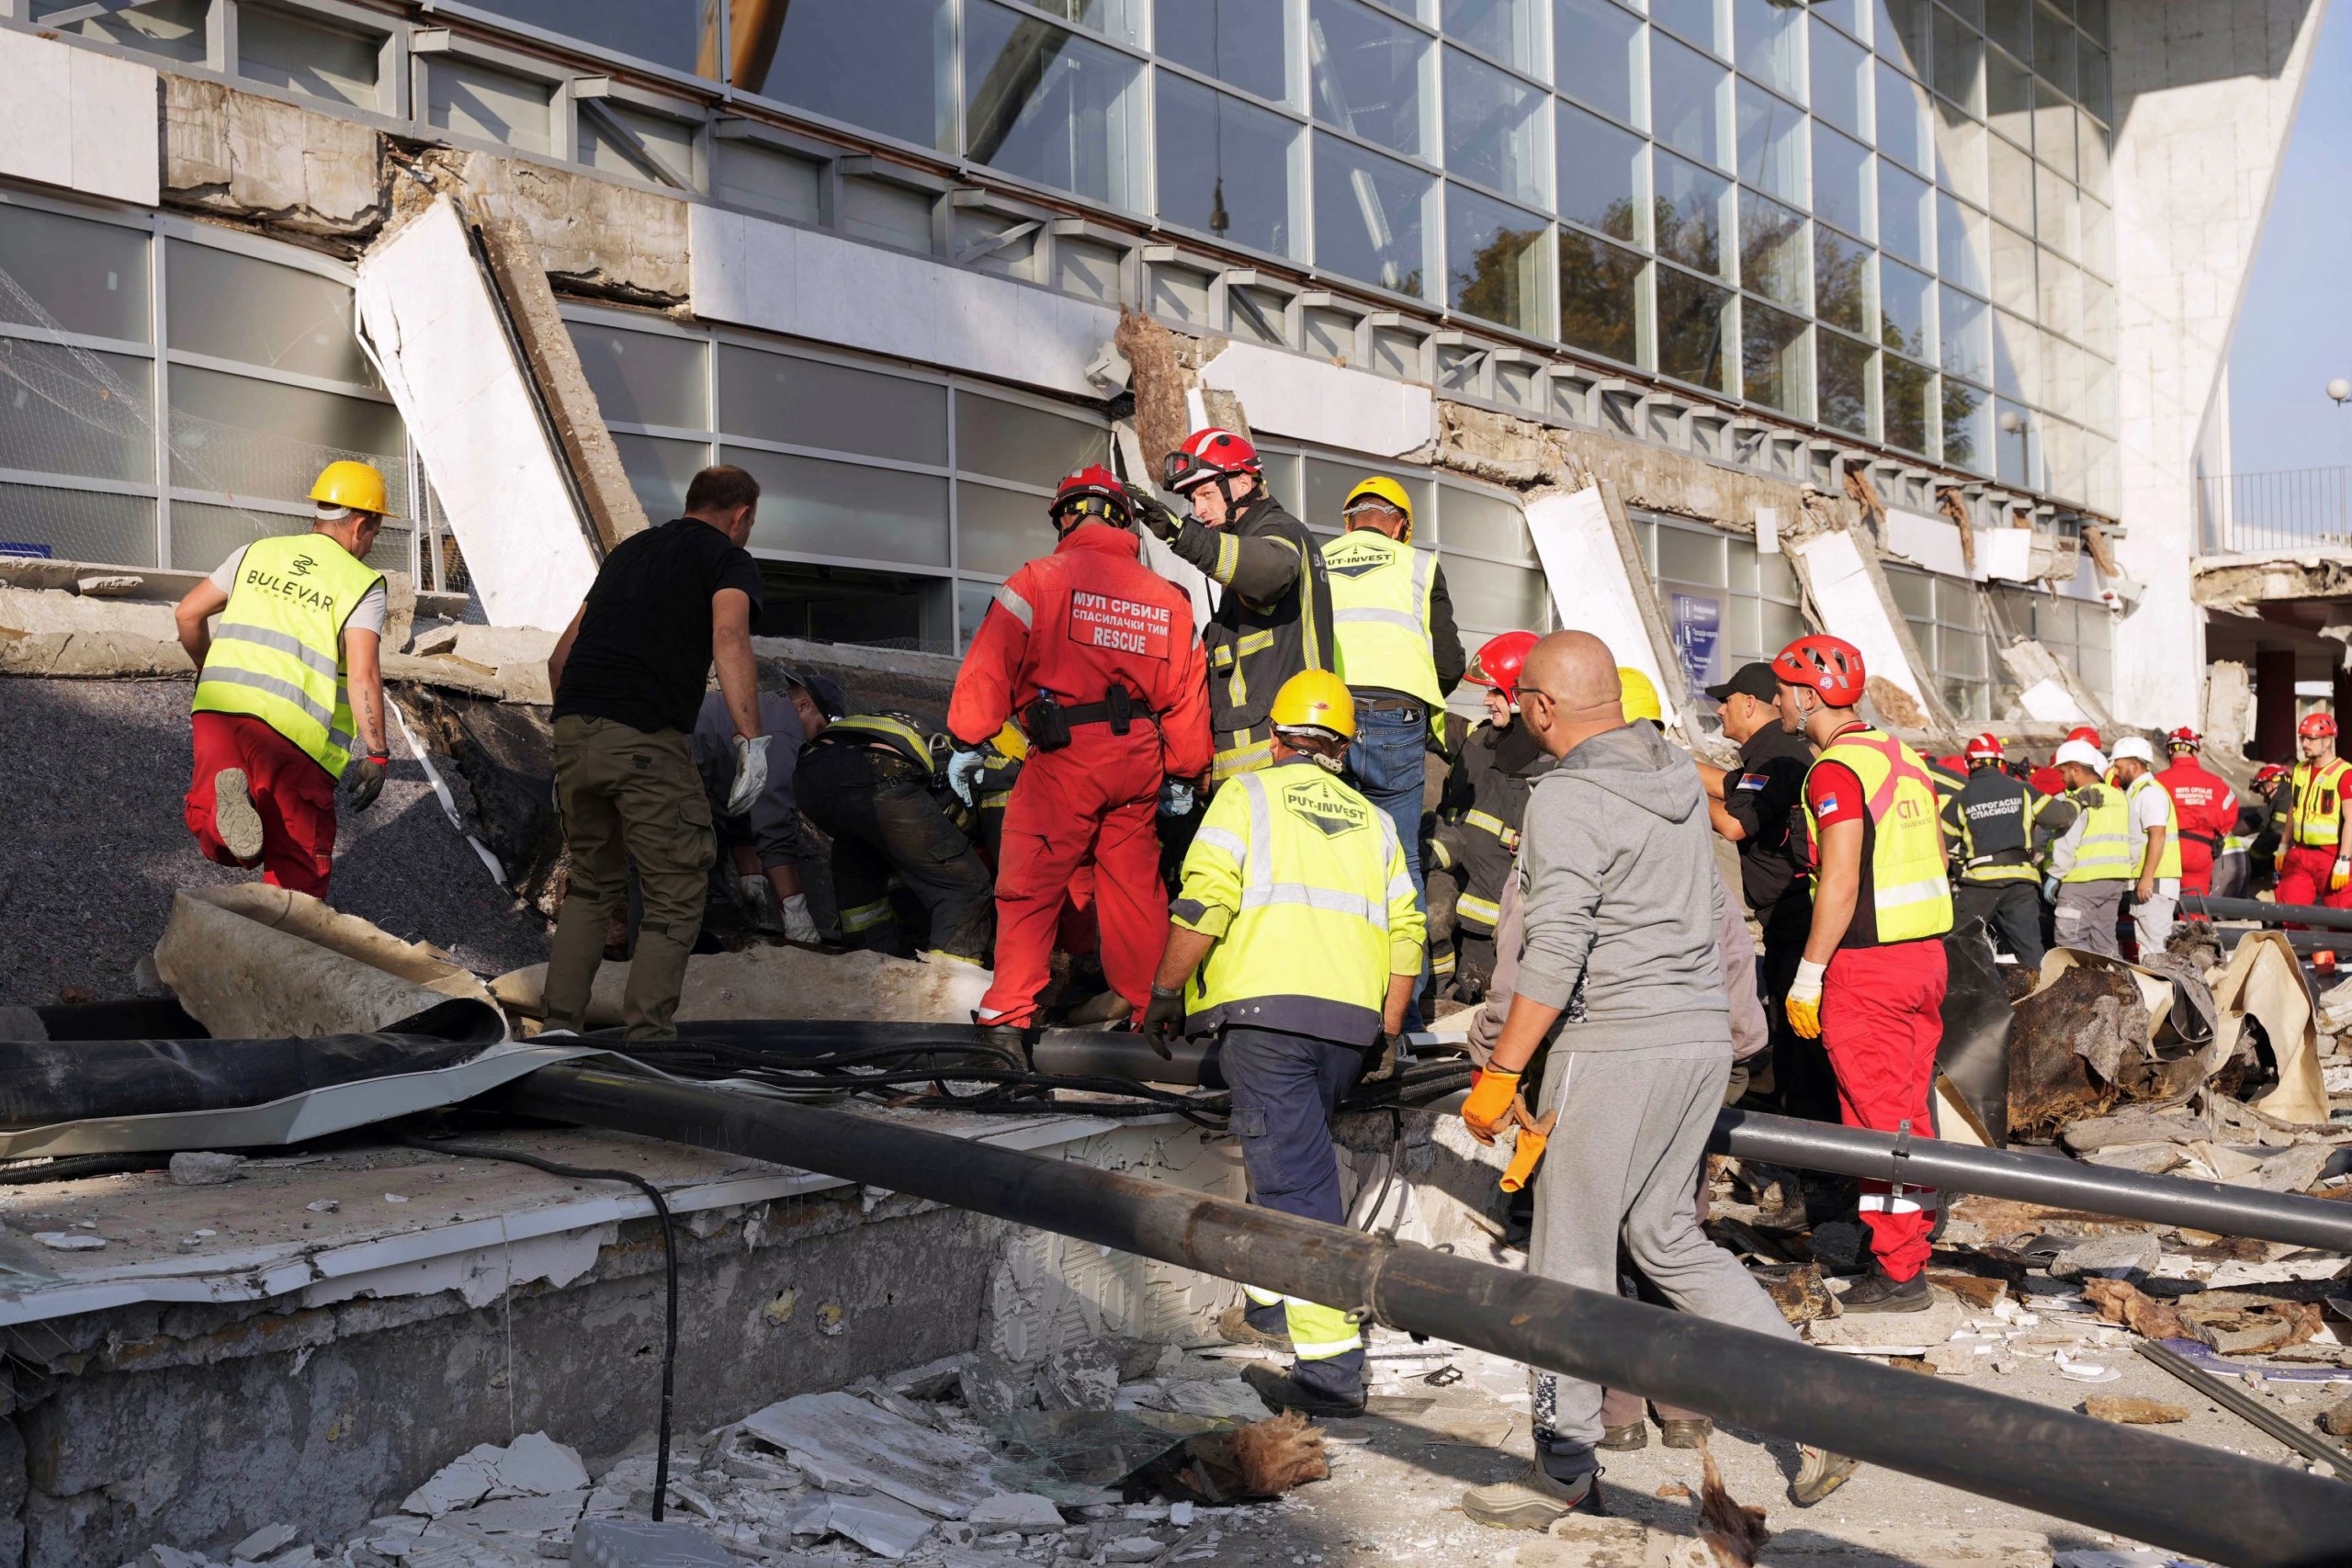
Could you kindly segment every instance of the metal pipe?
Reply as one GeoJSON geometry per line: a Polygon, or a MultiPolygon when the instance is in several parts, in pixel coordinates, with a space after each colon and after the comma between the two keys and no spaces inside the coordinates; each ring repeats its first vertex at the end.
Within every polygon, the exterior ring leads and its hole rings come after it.
{"type": "Polygon", "coordinates": [[[2307,906],[2287,906],[2253,899],[2227,898],[2184,895],[2178,899],[2178,912],[2183,915],[2200,916],[2218,920],[2251,920],[2275,924],[2286,922],[2324,930],[2352,931],[2352,910],[2307,906]]]}
{"type": "Polygon", "coordinates": [[[2214,1401],[2278,1441],[2316,1461],[2326,1463],[2346,1479],[2352,1479],[2352,1460],[2340,1448],[2319,1439],[2224,1380],[2209,1374],[2165,1346],[2141,1339],[2133,1347],[2142,1357],[2196,1391],[2201,1396],[2214,1401]]]}
{"type": "Polygon", "coordinates": [[[1820,1351],[1792,1342],[1430,1250],[1073,1163],[1053,1161],[882,1121],[573,1064],[548,1067],[484,1099],[496,1109],[680,1142],[889,1189],[1311,1300],[1344,1304],[1381,1322],[1578,1378],[1638,1389],[1733,1424],[1830,1448],[1892,1469],[2241,1568],[2313,1568],[2338,1562],[2352,1533],[2352,1490],[2274,1464],[1820,1351]]]}

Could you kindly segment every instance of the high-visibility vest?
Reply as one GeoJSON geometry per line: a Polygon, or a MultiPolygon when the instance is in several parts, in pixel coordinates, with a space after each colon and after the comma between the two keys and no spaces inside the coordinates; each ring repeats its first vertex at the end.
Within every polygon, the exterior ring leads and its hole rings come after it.
{"type": "Polygon", "coordinates": [[[1417,549],[1372,528],[1359,528],[1326,541],[1322,547],[1333,611],[1337,671],[1352,689],[1381,688],[1419,697],[1434,708],[1443,704],[1434,663],[1430,607],[1437,559],[1432,552],[1417,549]]]}
{"type": "Polygon", "coordinates": [[[2352,762],[2332,758],[2321,762],[2297,761],[2292,772],[2290,817],[2287,842],[2316,847],[2335,847],[2339,840],[2346,774],[2352,772],[2352,762]]]}
{"type": "MultiPolygon", "coordinates": [[[[1934,782],[1917,752],[1883,730],[1862,727],[1833,738],[1812,765],[1834,760],[1851,770],[1860,781],[1870,822],[1868,885],[1875,929],[1868,934],[1883,943],[1936,937],[1952,929],[1952,901],[1945,858],[1937,824],[1939,804],[1934,782]]],[[[1805,811],[1811,840],[1818,846],[1819,828],[1807,790],[1805,811]]]]}
{"type": "Polygon", "coordinates": [[[2128,797],[2123,790],[2104,784],[2087,785],[2072,793],[2081,808],[2081,831],[2073,865],[2062,879],[2065,884],[2136,880],[2139,869],[2132,855],[2128,797]]]}
{"type": "MultiPolygon", "coordinates": [[[[2180,829],[2177,807],[2169,792],[2151,774],[2143,773],[2134,779],[2126,793],[2127,834],[2129,830],[2130,806],[2146,789],[2154,788],[2165,806],[2165,840],[2158,855],[2157,879],[2177,879],[2183,874],[2180,850],[2180,829]]],[[[2136,854],[2138,859],[2144,861],[2143,842],[2136,854]]],[[[2140,870],[2136,863],[2133,868],[2135,879],[2140,870]]]]}
{"type": "Polygon", "coordinates": [[[2031,827],[2044,800],[2030,786],[1991,765],[1974,768],[1965,787],[1953,798],[1951,818],[1957,825],[1957,841],[1953,851],[1955,867],[1963,882],[1983,886],[2010,881],[2035,882],[2041,878],[2030,862],[2031,827]]]}
{"type": "Polygon", "coordinates": [[[195,711],[245,715],[261,719],[338,779],[348,763],[356,735],[342,647],[343,627],[367,593],[384,580],[381,573],[357,560],[329,536],[310,533],[258,539],[247,547],[198,680],[193,705],[195,711]]]}
{"type": "Polygon", "coordinates": [[[1196,1033],[1227,1023],[1282,1030],[1358,1047],[1377,1038],[1391,975],[1420,972],[1425,929],[1396,833],[1387,816],[1345,783],[1303,757],[1227,780],[1214,795],[1185,858],[1182,888],[1170,911],[1174,923],[1217,938],[1187,990],[1188,1026],[1196,1033]]]}

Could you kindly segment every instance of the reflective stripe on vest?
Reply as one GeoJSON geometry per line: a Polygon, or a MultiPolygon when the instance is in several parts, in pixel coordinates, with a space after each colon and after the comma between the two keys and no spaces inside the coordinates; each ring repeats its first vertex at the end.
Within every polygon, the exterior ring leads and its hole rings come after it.
{"type": "Polygon", "coordinates": [[[2337,758],[2320,763],[2299,761],[2293,770],[2291,815],[2288,838],[2290,842],[2317,847],[2335,847],[2340,838],[2341,808],[2346,773],[2352,773],[2352,764],[2337,758]]]}
{"type": "Polygon", "coordinates": [[[360,602],[383,578],[328,537],[314,533],[258,539],[247,547],[197,686],[193,706],[197,710],[245,715],[261,719],[338,779],[348,762],[356,731],[345,683],[341,640],[344,627],[360,602]]]}
{"type": "Polygon", "coordinates": [[[2074,795],[2081,807],[2082,829],[2073,865],[2062,880],[2066,884],[2136,880],[2138,869],[2132,856],[2128,802],[2124,792],[2110,785],[2087,785],[2074,795]]]}
{"type": "Polygon", "coordinates": [[[1482,810],[1473,808],[1461,818],[1464,825],[1480,829],[1498,839],[1507,849],[1515,852],[1521,841],[1520,832],[1499,818],[1482,810]]]}
{"type": "MultiPolygon", "coordinates": [[[[1814,764],[1834,760],[1850,769],[1860,781],[1872,829],[1871,864],[1867,867],[1878,941],[1891,942],[1937,936],[1951,930],[1953,919],[1951,889],[1938,829],[1939,799],[1934,782],[1917,753],[1894,737],[1875,728],[1861,728],[1834,738],[1814,764]]],[[[1819,843],[1819,825],[1814,817],[1808,791],[1805,810],[1814,842],[1819,843]]]]}
{"type": "MultiPolygon", "coordinates": [[[[2182,874],[2180,848],[2181,834],[2176,804],[2171,795],[2152,774],[2143,773],[2135,779],[2126,793],[2128,830],[2130,803],[2137,799],[2143,789],[2154,788],[2165,803],[2166,837],[2159,854],[2156,876],[2159,880],[2179,878],[2182,874]]],[[[2138,847],[2138,858],[2144,860],[2144,840],[2138,847]]],[[[2140,869],[2136,863],[2133,868],[2135,878],[2140,869]]]]}
{"type": "Polygon", "coordinates": [[[1350,686],[1404,692],[1435,706],[1442,704],[1434,664],[1430,615],[1436,558],[1373,529],[1362,527],[1324,542],[1322,551],[1333,609],[1337,671],[1350,686]]]}
{"type": "Polygon", "coordinates": [[[819,739],[835,739],[876,742],[901,755],[920,768],[928,769],[933,767],[927,739],[908,723],[882,715],[853,715],[831,721],[820,734],[819,739]]]}

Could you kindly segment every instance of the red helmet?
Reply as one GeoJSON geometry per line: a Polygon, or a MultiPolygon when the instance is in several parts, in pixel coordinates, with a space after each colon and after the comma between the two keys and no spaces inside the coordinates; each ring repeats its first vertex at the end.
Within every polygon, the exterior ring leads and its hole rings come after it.
{"type": "Polygon", "coordinates": [[[1998,738],[1989,732],[1979,735],[1970,741],[1965,749],[1965,758],[1972,762],[1982,761],[1999,761],[2006,757],[2005,747],[1998,738]]]}
{"type": "Polygon", "coordinates": [[[1772,662],[1773,676],[1783,682],[1815,690],[1832,707],[1851,707],[1860,702],[1864,694],[1867,678],[1862,654],[1855,645],[1838,637],[1818,634],[1802,637],[1790,643],[1772,662]]]}
{"type": "Polygon", "coordinates": [[[1058,529],[1066,530],[1084,521],[1097,518],[1116,527],[1128,527],[1132,516],[1124,489],[1111,470],[1101,465],[1089,465],[1061,479],[1047,512],[1058,529]]]}
{"type": "Polygon", "coordinates": [[[2276,762],[2267,762],[2259,767],[2254,776],[2253,784],[2257,791],[2266,791],[2271,786],[2290,774],[2291,770],[2288,765],[2276,762]]]}
{"type": "Polygon", "coordinates": [[[1539,639],[1538,635],[1526,631],[1511,631],[1497,636],[1485,643],[1472,659],[1464,673],[1464,680],[1499,691],[1509,700],[1516,703],[1516,690],[1528,655],[1539,639]]]}
{"type": "Polygon", "coordinates": [[[1241,436],[1221,428],[1207,427],[1189,434],[1178,449],[1168,454],[1163,464],[1164,488],[1180,494],[1208,481],[1237,475],[1261,473],[1261,461],[1252,444],[1241,436]]]}
{"type": "Polygon", "coordinates": [[[2168,750],[2178,752],[2193,752],[2201,746],[2201,737],[2191,728],[2183,726],[2168,733],[2165,738],[2165,743],[2168,750]]]}
{"type": "Polygon", "coordinates": [[[2338,734],[2336,722],[2331,713],[2322,711],[2312,713],[2302,719],[2298,727],[2298,735],[2302,738],[2334,738],[2338,734]]]}
{"type": "Polygon", "coordinates": [[[2096,749],[2101,748],[2102,744],[2098,732],[2095,727],[2082,726],[2070,730],[2064,739],[2070,741],[2080,740],[2096,749]]]}

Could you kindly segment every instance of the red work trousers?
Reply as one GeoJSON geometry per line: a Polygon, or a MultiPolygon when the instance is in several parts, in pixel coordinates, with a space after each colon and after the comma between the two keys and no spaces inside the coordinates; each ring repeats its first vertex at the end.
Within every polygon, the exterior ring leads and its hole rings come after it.
{"type": "Polygon", "coordinates": [[[237,768],[245,772],[251,800],[263,823],[262,863],[265,883],[325,898],[328,888],[336,829],[334,781],[322,767],[264,721],[247,715],[197,711],[192,716],[194,774],[185,805],[185,821],[206,859],[226,865],[241,865],[219,839],[214,819],[214,780],[221,769],[237,768]]]}
{"type": "MultiPolygon", "coordinates": [[[[1826,970],[1821,1014],[1824,1043],[1837,1080],[1843,1124],[1894,1134],[1907,1121],[1914,1139],[1933,1138],[1930,1103],[1948,973],[1941,940],[1932,938],[1869,948],[1839,949],[1826,970]]],[[[1884,1272],[1898,1282],[1916,1276],[1928,1261],[1938,1205],[1937,1191],[1864,1179],[1860,1184],[1861,1217],[1871,1235],[1872,1250],[1884,1272]]]]}
{"type": "Polygon", "coordinates": [[[1084,869],[1092,868],[1091,900],[1106,981],[1142,1015],[1167,934],[1167,895],[1159,878],[1155,810],[1163,778],[1159,731],[1140,717],[1124,737],[1097,723],[1075,727],[1071,745],[1055,751],[1033,751],[1017,781],[1005,814],[996,889],[998,917],[993,982],[979,1009],[978,1022],[1019,1028],[1033,1023],[1065,905],[1085,889],[1084,869]]]}
{"type": "MultiPolygon", "coordinates": [[[[2338,909],[2352,908],[2352,884],[2332,892],[2328,889],[2337,854],[2335,846],[2289,845],[2277,879],[2276,900],[2278,905],[2321,906],[2338,909]]],[[[2290,925],[2288,929],[2304,929],[2290,925]]]]}

